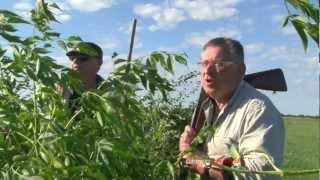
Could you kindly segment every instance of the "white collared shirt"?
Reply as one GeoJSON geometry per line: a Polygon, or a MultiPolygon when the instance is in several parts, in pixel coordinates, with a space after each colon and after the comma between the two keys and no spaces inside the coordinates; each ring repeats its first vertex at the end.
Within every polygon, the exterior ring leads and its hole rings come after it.
{"type": "MultiPolygon", "coordinates": [[[[274,164],[278,166],[283,162],[284,138],[285,134],[283,121],[279,112],[269,99],[269,98],[244,81],[242,81],[236,91],[228,102],[216,116],[214,113],[215,103],[210,99],[205,100],[202,106],[206,117],[206,123],[211,122],[215,132],[214,137],[209,140],[207,144],[208,152],[208,156],[211,158],[218,155],[223,155],[230,156],[230,148],[232,143],[235,146],[237,150],[243,157],[245,167],[250,170],[254,170],[258,171],[263,170],[272,170],[270,163],[266,159],[263,155],[264,154],[268,155],[274,163],[274,164]]],[[[243,174],[235,174],[235,179],[266,179],[271,180],[280,179],[279,177],[271,176],[266,176],[243,174]]]]}

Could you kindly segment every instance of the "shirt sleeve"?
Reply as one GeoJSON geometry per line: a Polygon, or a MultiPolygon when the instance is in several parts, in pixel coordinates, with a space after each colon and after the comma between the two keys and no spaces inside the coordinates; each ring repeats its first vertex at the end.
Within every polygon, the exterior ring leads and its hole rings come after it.
{"type": "MultiPolygon", "coordinates": [[[[283,160],[284,138],[285,135],[283,121],[280,114],[276,108],[274,107],[272,103],[258,101],[253,103],[249,106],[244,125],[242,133],[240,136],[239,145],[239,151],[241,155],[243,155],[244,166],[249,170],[262,171],[273,170],[270,162],[265,157],[265,155],[269,156],[271,161],[277,166],[281,165],[283,160]]],[[[253,174],[234,174],[239,179],[251,179],[276,180],[281,178],[277,176],[265,176],[253,174]]]]}

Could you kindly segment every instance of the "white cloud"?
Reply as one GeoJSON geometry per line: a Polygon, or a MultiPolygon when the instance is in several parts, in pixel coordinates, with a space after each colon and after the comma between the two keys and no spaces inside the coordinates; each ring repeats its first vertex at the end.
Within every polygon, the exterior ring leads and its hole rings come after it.
{"type": "Polygon", "coordinates": [[[6,53],[4,53],[8,56],[12,56],[13,52],[13,48],[9,45],[6,45],[2,47],[2,50],[6,50],[6,53]]]}
{"type": "MultiPolygon", "coordinates": [[[[124,33],[128,34],[132,32],[132,23],[130,20],[130,22],[120,25],[118,28],[119,31],[124,33]]],[[[136,32],[138,32],[142,30],[144,28],[138,23],[137,22],[136,28],[136,32]]]]}
{"type": "Polygon", "coordinates": [[[115,4],[114,0],[89,0],[91,1],[85,0],[67,0],[68,4],[72,7],[70,8],[76,9],[81,11],[85,11],[90,12],[101,10],[99,9],[109,8],[113,5],[115,4]]]}
{"type": "Polygon", "coordinates": [[[295,35],[296,33],[296,31],[290,22],[287,26],[283,27],[282,28],[282,24],[286,15],[284,14],[275,14],[277,15],[273,15],[272,18],[272,22],[278,23],[280,24],[281,22],[281,27],[280,27],[281,29],[280,30],[282,34],[287,35],[295,35]]]}
{"type": "Polygon", "coordinates": [[[52,56],[52,58],[56,60],[56,63],[64,66],[69,67],[70,65],[71,60],[70,62],[67,57],[64,55],[55,55],[57,56],[52,56]]]}
{"type": "Polygon", "coordinates": [[[17,3],[16,2],[13,6],[13,10],[14,9],[16,13],[25,18],[28,18],[29,14],[29,12],[32,8],[33,10],[33,4],[32,4],[28,1],[22,1],[17,3]]]}
{"type": "Polygon", "coordinates": [[[199,0],[195,1],[181,0],[175,0],[174,5],[176,6],[175,7],[183,9],[192,19],[199,20],[214,20],[222,18],[234,16],[237,12],[237,10],[235,7],[239,0],[223,0],[225,1],[217,0],[199,0]]]}
{"type": "Polygon", "coordinates": [[[281,62],[281,60],[291,61],[292,57],[291,58],[292,54],[290,54],[290,51],[293,51],[289,49],[287,45],[279,45],[277,46],[273,46],[260,56],[262,57],[260,58],[267,59],[269,61],[277,61],[281,62]]]}
{"type": "Polygon", "coordinates": [[[320,69],[319,58],[320,57],[314,56],[306,60],[307,61],[306,66],[306,67],[309,71],[307,72],[311,73],[309,72],[316,74],[320,73],[320,69]]]}
{"type": "Polygon", "coordinates": [[[230,38],[239,39],[241,38],[241,32],[237,29],[233,28],[220,28],[214,31],[198,32],[191,33],[191,34],[187,36],[187,43],[193,45],[202,46],[209,40],[218,37],[226,37],[230,38]]]}
{"type": "Polygon", "coordinates": [[[304,76],[302,77],[309,76],[316,76],[320,71],[320,65],[318,62],[318,57],[315,52],[317,51],[311,51],[306,53],[302,48],[293,48],[287,45],[279,45],[277,46],[273,46],[273,47],[269,49],[267,48],[263,48],[266,50],[264,50],[262,55],[255,57],[260,60],[259,61],[260,64],[264,64],[268,63],[274,64],[283,68],[287,71],[291,73],[293,77],[304,76]]]}
{"type": "Polygon", "coordinates": [[[279,3],[277,4],[272,4],[268,6],[267,5],[267,9],[275,10],[278,9],[283,8],[279,3]]]}
{"type": "Polygon", "coordinates": [[[252,18],[248,18],[244,19],[240,22],[245,25],[250,26],[254,25],[254,19],[252,18]]]}
{"type": "Polygon", "coordinates": [[[30,11],[33,7],[33,5],[31,3],[27,2],[19,2],[13,5],[13,7],[14,9],[22,11],[30,11]]]}
{"type": "Polygon", "coordinates": [[[56,17],[59,22],[66,22],[70,20],[71,18],[72,17],[68,14],[56,14],[56,17]]]}
{"type": "Polygon", "coordinates": [[[152,4],[147,4],[143,5],[136,5],[134,8],[134,12],[139,15],[143,17],[147,18],[151,17],[155,23],[155,24],[150,25],[148,29],[153,32],[162,29],[162,30],[166,30],[170,29],[174,27],[180,22],[185,20],[186,19],[182,11],[175,8],[163,8],[163,7],[152,4]]]}
{"type": "MultiPolygon", "coordinates": [[[[66,13],[72,9],[89,12],[97,11],[106,8],[108,8],[115,4],[114,0],[90,0],[92,1],[84,0],[64,0],[66,1],[60,0],[49,0],[46,2],[55,3],[58,5],[61,10],[56,9],[52,8],[51,9],[53,12],[58,21],[62,22],[66,22],[70,20],[72,18],[70,14],[66,13]]],[[[33,8],[33,4],[31,4],[29,0],[25,0],[21,2],[19,2],[14,4],[13,7],[19,14],[25,17],[27,17],[29,11],[33,8]]]]}
{"type": "Polygon", "coordinates": [[[237,13],[235,6],[240,0],[226,0],[222,1],[218,0],[199,0],[195,1],[185,0],[173,0],[172,3],[150,4],[152,3],[135,5],[134,8],[134,13],[141,16],[145,18],[150,18],[155,22],[149,26],[149,31],[166,30],[176,27],[175,26],[179,23],[188,19],[189,18],[195,20],[214,20],[231,17],[237,13]]]}
{"type": "MultiPolygon", "coordinates": [[[[50,8],[50,9],[53,13],[59,22],[65,22],[70,20],[71,18],[71,16],[69,14],[65,13],[65,10],[70,10],[69,6],[64,2],[48,0],[47,2],[52,3],[56,3],[59,7],[61,10],[53,8],[50,8]]],[[[17,12],[20,15],[26,18],[28,18],[29,12],[31,10],[34,8],[34,5],[29,2],[31,1],[25,0],[14,4],[13,7],[17,12]]]]}
{"type": "Polygon", "coordinates": [[[56,3],[62,11],[70,11],[71,9],[70,4],[68,4],[68,2],[64,0],[47,0],[47,1],[52,3],[56,3]]]}
{"type": "Polygon", "coordinates": [[[143,42],[142,41],[139,37],[135,37],[134,42],[134,49],[138,49],[143,47],[143,42]]]}
{"type": "Polygon", "coordinates": [[[272,18],[272,22],[279,23],[277,22],[282,22],[284,19],[286,15],[284,14],[275,14],[277,15],[273,15],[272,18]]]}
{"type": "Polygon", "coordinates": [[[104,55],[103,58],[103,63],[98,74],[102,76],[105,80],[108,74],[109,75],[112,71],[114,68],[112,60],[111,61],[111,56],[109,55],[104,55]]]}
{"type": "Polygon", "coordinates": [[[169,9],[165,9],[160,13],[154,15],[153,18],[156,22],[156,24],[149,27],[150,32],[151,31],[155,31],[161,29],[167,30],[172,28],[174,27],[180,22],[185,20],[185,18],[182,11],[179,10],[174,8],[167,8],[169,9]]]}
{"type": "Polygon", "coordinates": [[[261,52],[264,47],[264,43],[252,43],[244,45],[245,53],[248,54],[255,54],[259,52],[261,52]]]}
{"type": "Polygon", "coordinates": [[[120,45],[120,44],[119,40],[115,39],[116,38],[104,37],[106,38],[101,38],[103,39],[99,40],[97,44],[99,44],[100,47],[105,50],[114,50],[114,49],[119,47],[120,45]]]}
{"type": "Polygon", "coordinates": [[[267,46],[266,43],[262,51],[249,57],[255,65],[253,72],[264,70],[267,68],[281,68],[284,73],[288,88],[288,93],[293,94],[289,96],[300,95],[296,97],[304,96],[308,98],[312,98],[318,96],[317,85],[319,81],[320,66],[316,49],[310,49],[306,52],[301,48],[293,47],[287,44],[283,45],[273,45],[267,46]]]}
{"type": "Polygon", "coordinates": [[[56,18],[59,22],[66,22],[70,20],[71,19],[71,15],[67,14],[65,9],[68,9],[68,7],[63,5],[64,4],[60,4],[58,1],[57,4],[58,5],[60,9],[52,8],[49,9],[53,12],[53,13],[56,18]]]}
{"type": "Polygon", "coordinates": [[[144,17],[152,16],[156,14],[161,12],[161,7],[150,3],[149,4],[139,5],[134,6],[134,11],[135,13],[144,17]]]}
{"type": "Polygon", "coordinates": [[[179,47],[177,46],[160,46],[158,49],[158,50],[163,51],[174,52],[178,52],[179,51],[179,47]]]}

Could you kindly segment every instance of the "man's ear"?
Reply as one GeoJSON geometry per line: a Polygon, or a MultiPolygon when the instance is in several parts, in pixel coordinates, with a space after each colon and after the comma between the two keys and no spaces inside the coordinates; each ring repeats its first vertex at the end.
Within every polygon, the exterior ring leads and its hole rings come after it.
{"type": "Polygon", "coordinates": [[[98,67],[97,71],[99,71],[101,67],[102,63],[102,61],[98,62],[99,64],[98,63],[98,67]]]}
{"type": "Polygon", "coordinates": [[[97,67],[97,73],[100,69],[103,61],[101,60],[103,59],[97,59],[96,63],[97,67]]]}
{"type": "Polygon", "coordinates": [[[239,70],[240,74],[244,77],[244,76],[246,72],[246,65],[243,63],[239,65],[239,70]]]}

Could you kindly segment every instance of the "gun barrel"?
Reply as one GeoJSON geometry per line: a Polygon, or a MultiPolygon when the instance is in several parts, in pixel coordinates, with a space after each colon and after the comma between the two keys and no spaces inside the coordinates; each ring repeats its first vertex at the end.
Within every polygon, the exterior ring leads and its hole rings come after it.
{"type": "Polygon", "coordinates": [[[287,91],[287,87],[283,72],[282,71],[282,70],[278,68],[279,69],[273,69],[265,71],[245,75],[244,80],[253,86],[258,89],[276,91],[287,91]]]}

